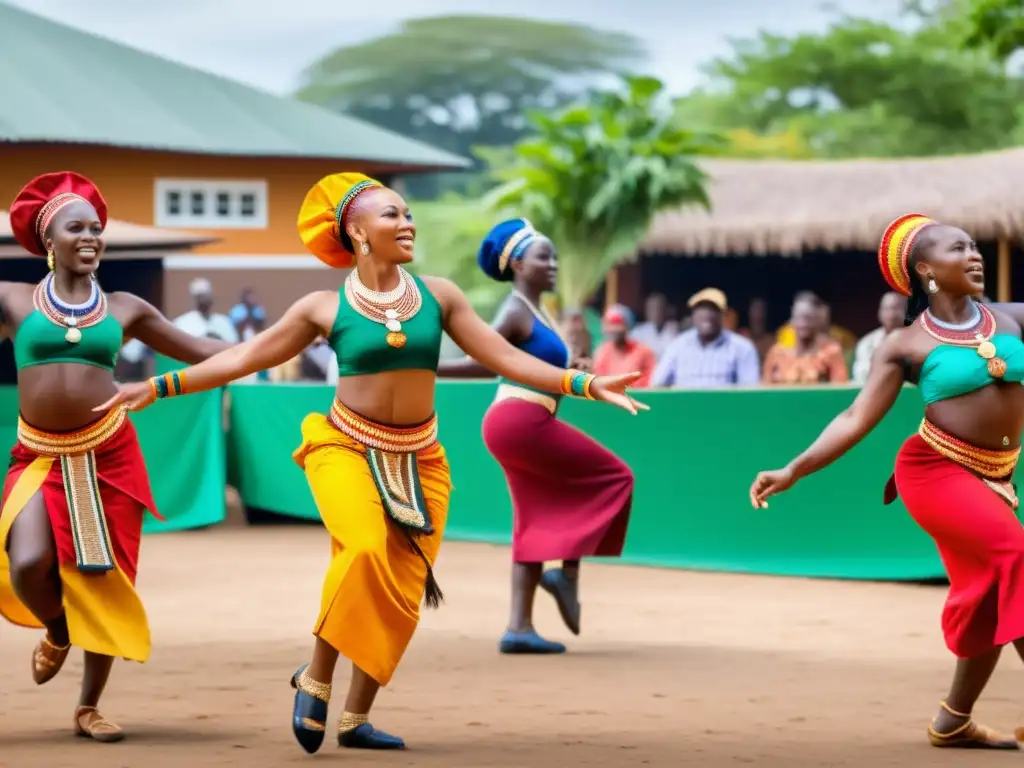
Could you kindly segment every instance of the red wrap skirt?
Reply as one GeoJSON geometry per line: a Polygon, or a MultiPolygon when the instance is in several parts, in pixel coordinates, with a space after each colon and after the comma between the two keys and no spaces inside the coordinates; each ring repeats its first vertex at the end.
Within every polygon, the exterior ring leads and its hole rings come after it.
{"type": "Polygon", "coordinates": [[[623,461],[584,433],[561,421],[543,404],[513,397],[495,402],[488,410],[483,422],[483,439],[489,451],[502,467],[509,487],[514,513],[512,554],[515,562],[532,563],[554,560],[573,560],[588,556],[618,556],[622,553],[631,510],[634,484],[633,473],[623,461]]]}
{"type": "Polygon", "coordinates": [[[134,588],[136,578],[144,513],[147,509],[159,518],[136,433],[124,410],[114,410],[94,424],[75,433],[49,434],[19,422],[18,442],[12,450],[0,510],[0,586],[0,615],[18,626],[41,628],[39,620],[22,604],[12,587],[6,544],[13,523],[35,494],[41,492],[55,541],[66,616],[72,644],[87,651],[144,662],[150,652],[150,634],[145,610],[134,588]]]}
{"type": "MultiPolygon", "coordinates": [[[[909,438],[898,453],[894,473],[895,489],[890,485],[886,501],[891,501],[897,490],[912,518],[934,539],[951,584],[940,622],[947,646],[957,657],[969,658],[1024,637],[1024,530],[1015,512],[1016,496],[1008,482],[982,479],[986,461],[1012,468],[1016,452],[974,450],[925,422],[920,433],[909,438]]],[[[988,477],[996,478],[1002,470],[989,471],[988,477]]]]}

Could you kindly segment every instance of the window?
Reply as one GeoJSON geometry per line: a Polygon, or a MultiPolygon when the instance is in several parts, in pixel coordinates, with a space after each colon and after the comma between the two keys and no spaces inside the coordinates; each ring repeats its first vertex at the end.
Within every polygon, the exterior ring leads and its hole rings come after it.
{"type": "Polygon", "coordinates": [[[156,181],[156,209],[154,219],[156,226],[168,228],[219,229],[262,229],[267,227],[268,209],[268,184],[264,181],[221,181],[205,180],[161,179],[156,181]]]}

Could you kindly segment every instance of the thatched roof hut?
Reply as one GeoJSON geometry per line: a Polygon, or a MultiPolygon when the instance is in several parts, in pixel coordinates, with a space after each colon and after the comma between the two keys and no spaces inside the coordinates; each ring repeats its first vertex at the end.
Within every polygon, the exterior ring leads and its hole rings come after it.
{"type": "Polygon", "coordinates": [[[979,241],[1024,240],[1024,147],[990,153],[937,158],[806,161],[708,159],[700,163],[710,177],[711,212],[694,208],[658,215],[640,251],[689,255],[793,255],[816,250],[844,250],[875,251],[883,229],[897,216],[916,211],[967,230],[979,241]]]}

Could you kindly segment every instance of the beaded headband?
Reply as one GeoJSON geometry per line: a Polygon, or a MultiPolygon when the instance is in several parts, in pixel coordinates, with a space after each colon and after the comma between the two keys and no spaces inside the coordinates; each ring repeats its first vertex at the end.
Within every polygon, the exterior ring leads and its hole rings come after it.
{"type": "Polygon", "coordinates": [[[49,225],[58,212],[64,207],[76,201],[89,202],[83,197],[75,193],[67,192],[58,195],[47,202],[40,210],[37,216],[35,225],[37,233],[41,241],[45,236],[45,233],[49,225]]]}
{"type": "Polygon", "coordinates": [[[911,296],[912,286],[908,263],[909,256],[916,238],[925,228],[938,222],[922,214],[913,213],[902,216],[891,223],[883,234],[878,253],[879,265],[884,278],[893,290],[905,296],[911,296]]]}
{"type": "Polygon", "coordinates": [[[498,259],[499,274],[503,274],[510,263],[522,257],[530,244],[539,239],[548,239],[536,230],[526,221],[526,226],[510,238],[503,248],[498,259]]]}
{"type": "MultiPolygon", "coordinates": [[[[337,235],[344,245],[347,238],[343,224],[345,215],[350,206],[357,196],[368,189],[375,188],[381,188],[384,186],[377,181],[370,179],[357,182],[345,195],[339,202],[335,209],[335,222],[337,230],[337,235]]],[[[347,245],[351,246],[350,241],[347,245]]]]}

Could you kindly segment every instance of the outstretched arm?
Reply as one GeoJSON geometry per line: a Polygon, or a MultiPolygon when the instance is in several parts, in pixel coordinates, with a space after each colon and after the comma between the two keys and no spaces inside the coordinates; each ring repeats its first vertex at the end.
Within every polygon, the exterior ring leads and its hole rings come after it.
{"type": "Polygon", "coordinates": [[[902,350],[901,331],[887,337],[879,349],[865,385],[851,405],[832,420],[815,441],[783,469],[759,474],[751,487],[751,500],[755,507],[765,507],[767,497],[786,490],[798,480],[831,464],[860,442],[881,420],[896,401],[903,383],[902,350]]]}
{"type": "MultiPolygon", "coordinates": [[[[232,346],[195,365],[176,373],[182,386],[180,394],[199,392],[220,387],[256,372],[277,366],[300,354],[316,337],[324,332],[315,322],[317,304],[321,297],[320,292],[305,296],[289,308],[278,322],[244,343],[232,346]]],[[[156,398],[152,383],[148,381],[124,385],[114,397],[93,410],[105,411],[118,404],[125,404],[134,409],[145,407],[156,398]]]]}
{"type": "Polygon", "coordinates": [[[190,364],[199,363],[230,347],[230,342],[212,338],[195,337],[181,330],[166,318],[158,309],[148,302],[132,294],[126,293],[116,294],[120,301],[134,305],[134,319],[125,329],[125,336],[135,339],[169,358],[190,364]]]}
{"type": "MultiPolygon", "coordinates": [[[[449,280],[438,278],[427,278],[427,285],[443,307],[445,329],[456,343],[473,358],[490,370],[509,379],[533,388],[557,394],[563,393],[563,381],[566,377],[566,370],[546,363],[516,348],[477,315],[460,289],[449,280]]],[[[635,414],[637,409],[647,409],[644,405],[637,403],[625,392],[625,387],[639,378],[640,372],[620,376],[590,378],[589,391],[594,399],[601,399],[624,408],[635,414]]]]}
{"type": "MultiPolygon", "coordinates": [[[[517,301],[506,301],[501,308],[492,326],[495,332],[511,343],[521,341],[529,335],[532,318],[521,303],[517,301]]],[[[468,356],[462,359],[441,362],[438,369],[438,376],[448,378],[493,378],[495,373],[472,357],[468,356]]]]}

